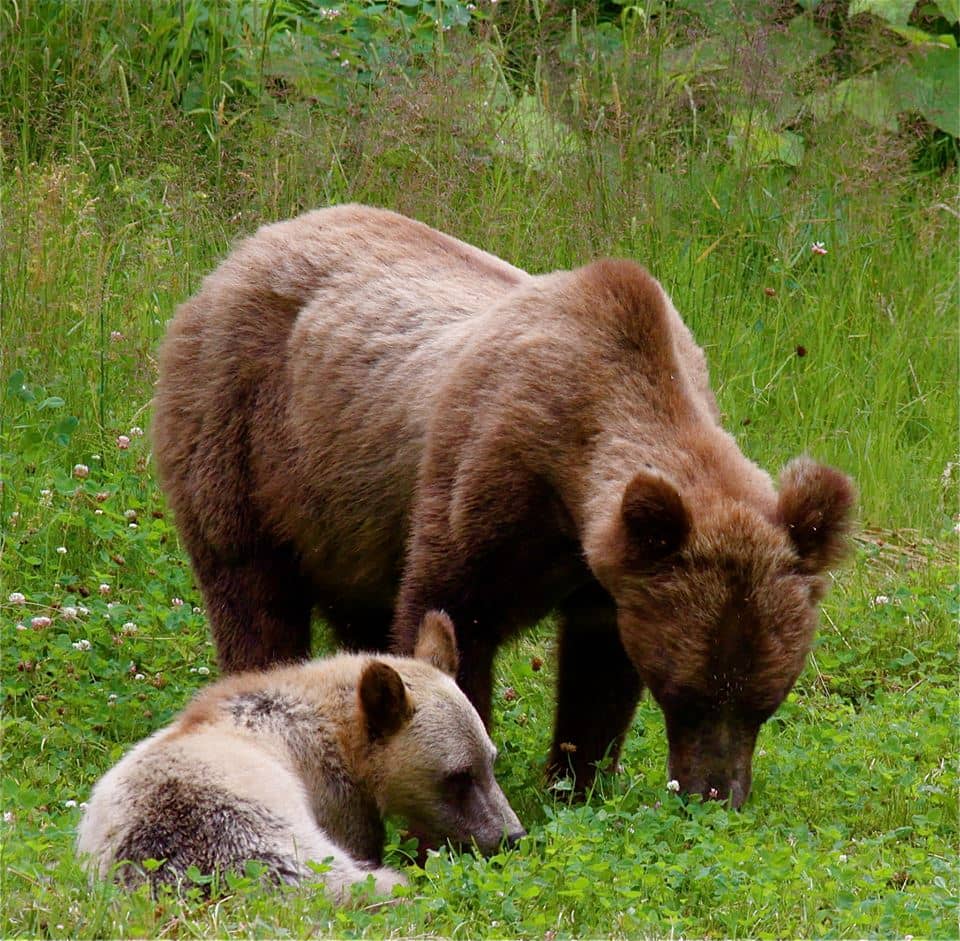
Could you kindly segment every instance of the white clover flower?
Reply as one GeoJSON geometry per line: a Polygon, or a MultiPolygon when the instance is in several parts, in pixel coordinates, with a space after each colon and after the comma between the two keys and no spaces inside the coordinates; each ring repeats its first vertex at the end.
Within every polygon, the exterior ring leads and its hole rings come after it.
{"type": "Polygon", "coordinates": [[[139,527],[137,523],[136,522],[132,522],[128,524],[128,528],[134,530],[138,529],[139,527]]]}
{"type": "Polygon", "coordinates": [[[124,517],[129,521],[136,521],[138,517],[137,511],[131,508],[124,511],[124,517]]]}
{"type": "Polygon", "coordinates": [[[52,490],[48,489],[41,489],[40,494],[42,498],[48,498],[52,496],[52,490]]]}
{"type": "Polygon", "coordinates": [[[881,594],[878,595],[872,600],[871,605],[875,607],[889,604],[890,600],[888,596],[881,594]]]}
{"type": "Polygon", "coordinates": [[[171,600],[171,605],[174,607],[182,607],[184,603],[183,599],[174,596],[171,600]]]}
{"type": "Polygon", "coordinates": [[[122,626],[122,631],[129,633],[137,633],[138,629],[137,625],[133,622],[125,622],[122,626]]]}
{"type": "Polygon", "coordinates": [[[95,516],[96,515],[103,515],[103,510],[98,508],[97,507],[94,511],[95,516]]]}
{"type": "Polygon", "coordinates": [[[202,609],[198,606],[194,606],[192,609],[193,614],[198,615],[202,614],[202,609]]]}
{"type": "Polygon", "coordinates": [[[67,554],[68,549],[64,546],[60,546],[56,547],[56,552],[61,555],[63,555],[67,554]]]}
{"type": "Polygon", "coordinates": [[[15,629],[18,631],[24,631],[27,629],[25,624],[21,623],[23,622],[19,622],[15,625],[15,629]]]}
{"type": "Polygon", "coordinates": [[[124,334],[118,330],[113,330],[110,334],[110,338],[111,342],[122,342],[125,338],[124,334]]]}
{"type": "Polygon", "coordinates": [[[67,620],[74,620],[77,618],[78,612],[77,608],[72,606],[64,606],[61,610],[61,616],[67,620]]]}
{"type": "Polygon", "coordinates": [[[129,435],[131,438],[138,437],[143,437],[144,433],[143,429],[138,426],[133,426],[129,431],[129,435]]]}
{"type": "Polygon", "coordinates": [[[14,814],[10,811],[4,811],[3,814],[3,821],[8,824],[14,822],[15,818],[14,814]]]}
{"type": "Polygon", "coordinates": [[[110,693],[108,697],[108,701],[111,702],[116,701],[118,697],[118,694],[114,693],[110,693]]]}
{"type": "Polygon", "coordinates": [[[811,248],[811,253],[818,255],[826,255],[828,252],[823,242],[817,241],[812,243],[811,248]]]}
{"type": "Polygon", "coordinates": [[[102,596],[108,596],[111,590],[111,586],[107,583],[101,583],[98,588],[99,592],[102,596]]]}
{"type": "Polygon", "coordinates": [[[78,605],[77,610],[78,614],[82,616],[88,616],[90,612],[88,608],[82,605],[78,605]]]}
{"type": "Polygon", "coordinates": [[[666,786],[668,791],[675,793],[679,792],[680,788],[679,782],[675,778],[668,781],[666,786]]]}
{"type": "Polygon", "coordinates": [[[87,639],[83,638],[71,643],[75,650],[86,651],[91,649],[91,642],[87,639]]]}
{"type": "Polygon", "coordinates": [[[134,676],[134,680],[141,681],[145,679],[145,675],[142,673],[137,672],[134,676]]]}
{"type": "Polygon", "coordinates": [[[20,513],[17,511],[15,511],[10,514],[9,521],[11,525],[16,525],[20,518],[20,513]]]}
{"type": "Polygon", "coordinates": [[[117,437],[116,441],[118,449],[124,450],[128,449],[130,444],[130,438],[126,435],[121,434],[117,437]]]}
{"type": "Polygon", "coordinates": [[[8,600],[11,604],[20,605],[24,605],[26,601],[25,595],[20,592],[17,591],[9,593],[8,600]]]}
{"type": "Polygon", "coordinates": [[[838,858],[838,862],[842,864],[847,862],[848,860],[848,855],[846,854],[839,854],[838,858]]]}
{"type": "Polygon", "coordinates": [[[31,626],[35,629],[44,629],[52,625],[52,618],[42,615],[31,618],[31,626]]]}
{"type": "Polygon", "coordinates": [[[88,477],[90,472],[88,466],[84,464],[76,464],[73,469],[73,476],[78,479],[84,479],[88,477]]]}
{"type": "Polygon", "coordinates": [[[77,801],[72,799],[64,801],[64,806],[67,808],[72,808],[77,807],[77,801]]]}
{"type": "Polygon", "coordinates": [[[197,668],[196,672],[201,675],[209,675],[210,669],[206,666],[201,666],[197,668]]]}

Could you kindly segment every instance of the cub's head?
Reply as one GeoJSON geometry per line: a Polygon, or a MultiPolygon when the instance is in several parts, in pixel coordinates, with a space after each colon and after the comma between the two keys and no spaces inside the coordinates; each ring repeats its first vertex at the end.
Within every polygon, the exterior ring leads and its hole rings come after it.
{"type": "Polygon", "coordinates": [[[618,574],[609,580],[617,604],[619,632],[626,651],[664,713],[669,745],[669,773],[684,791],[741,805],[750,792],[752,755],[759,728],[787,696],[802,669],[814,635],[817,605],[826,590],[826,570],[844,555],[855,497],[851,481],[839,472],[807,459],[796,459],[783,470],[774,518],[767,518],[741,504],[722,502],[693,511],[672,483],[655,473],[641,472],[630,482],[622,499],[612,549],[618,574]]]}
{"type": "Polygon", "coordinates": [[[446,840],[466,844],[475,843],[484,854],[494,852],[504,839],[512,843],[524,835],[524,830],[495,779],[493,768],[496,751],[477,713],[454,681],[458,658],[452,623],[444,613],[432,611],[424,617],[413,659],[389,657],[370,661],[363,669],[358,688],[359,709],[367,738],[369,781],[382,813],[403,816],[414,830],[435,844],[446,840]]]}

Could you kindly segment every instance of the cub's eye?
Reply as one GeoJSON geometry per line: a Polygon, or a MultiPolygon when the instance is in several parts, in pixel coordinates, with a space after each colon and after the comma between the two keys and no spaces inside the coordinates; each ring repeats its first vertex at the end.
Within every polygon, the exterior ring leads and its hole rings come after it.
{"type": "Polygon", "coordinates": [[[454,802],[460,802],[464,800],[472,787],[474,783],[474,776],[471,769],[464,769],[447,775],[444,781],[444,788],[449,799],[454,802]]]}

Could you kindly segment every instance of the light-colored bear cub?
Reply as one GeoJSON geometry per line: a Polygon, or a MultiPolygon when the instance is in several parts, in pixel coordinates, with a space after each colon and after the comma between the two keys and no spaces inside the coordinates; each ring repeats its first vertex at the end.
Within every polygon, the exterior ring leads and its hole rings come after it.
{"type": "Polygon", "coordinates": [[[262,861],[271,877],[287,883],[319,878],[338,902],[349,898],[351,885],[373,875],[377,892],[388,893],[404,877],[381,864],[385,815],[400,815],[427,840],[472,843],[486,853],[523,835],[521,824],[493,776],[495,750],[475,710],[454,682],[457,654],[452,625],[445,614],[430,611],[423,620],[413,658],[369,654],[347,655],[232,676],[209,687],[171,724],[135,747],[96,784],[79,831],[78,849],[102,878],[112,872],[127,886],[146,880],[177,884],[191,865],[205,873],[242,870],[247,860],[262,861]],[[149,874],[141,864],[149,858],[162,863],[149,874]],[[308,862],[327,863],[321,875],[308,862]]]}

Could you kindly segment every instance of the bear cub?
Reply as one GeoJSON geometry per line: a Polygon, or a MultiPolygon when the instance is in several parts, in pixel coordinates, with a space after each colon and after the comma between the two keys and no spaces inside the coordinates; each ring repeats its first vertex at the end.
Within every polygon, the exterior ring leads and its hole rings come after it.
{"type": "Polygon", "coordinates": [[[204,690],[173,723],[136,746],[96,784],[79,829],[78,849],[101,878],[111,874],[128,887],[142,882],[178,884],[191,865],[205,873],[242,870],[247,860],[261,861],[270,877],[286,884],[319,879],[337,902],[348,901],[352,885],[372,875],[377,893],[386,894],[405,881],[399,872],[381,866],[385,815],[399,815],[428,840],[473,843],[483,852],[494,852],[504,838],[513,843],[524,832],[493,774],[496,751],[478,715],[454,681],[458,658],[452,624],[445,614],[431,610],[422,621],[413,658],[356,654],[231,676],[204,690]],[[149,858],[162,863],[150,873],[142,865],[149,858]],[[311,861],[328,865],[322,875],[307,864],[311,861]]]}

